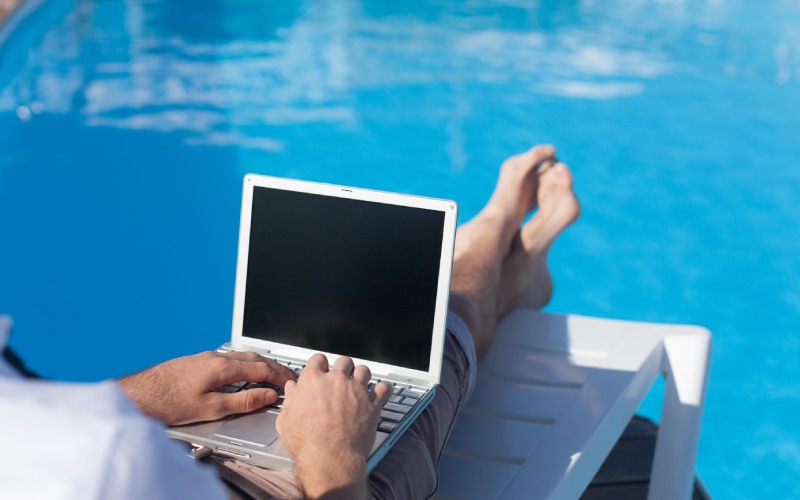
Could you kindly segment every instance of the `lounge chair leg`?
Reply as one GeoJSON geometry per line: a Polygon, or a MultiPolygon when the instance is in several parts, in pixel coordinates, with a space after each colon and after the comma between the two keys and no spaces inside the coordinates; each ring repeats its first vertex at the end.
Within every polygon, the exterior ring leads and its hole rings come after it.
{"type": "Polygon", "coordinates": [[[711,333],[707,330],[698,327],[696,330],[668,335],[664,337],[664,357],[662,363],[662,371],[666,379],[666,387],[660,429],[658,434],[648,497],[650,500],[691,498],[694,481],[697,451],[709,372],[711,348],[711,333]]]}

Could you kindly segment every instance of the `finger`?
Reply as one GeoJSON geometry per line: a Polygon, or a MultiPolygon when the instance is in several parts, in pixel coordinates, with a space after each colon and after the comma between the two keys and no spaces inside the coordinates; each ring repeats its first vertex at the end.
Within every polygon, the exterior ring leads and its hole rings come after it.
{"type": "Polygon", "coordinates": [[[241,391],[237,393],[214,393],[208,394],[208,407],[213,409],[215,419],[234,414],[251,412],[265,407],[276,402],[278,398],[277,392],[271,389],[250,389],[252,390],[241,391]]]}
{"type": "Polygon", "coordinates": [[[366,387],[371,379],[371,372],[367,366],[360,365],[354,368],[353,374],[353,378],[366,387]]]}
{"type": "Polygon", "coordinates": [[[221,357],[216,365],[209,365],[209,369],[213,370],[212,375],[217,385],[220,386],[240,381],[259,382],[268,382],[272,384],[281,386],[285,384],[287,380],[294,379],[296,375],[290,370],[277,363],[273,363],[242,361],[221,357]]]}
{"type": "Polygon", "coordinates": [[[283,432],[284,430],[283,424],[284,425],[285,412],[280,412],[276,420],[276,431],[277,429],[279,435],[282,436],[285,434],[283,432]]]}
{"type": "Polygon", "coordinates": [[[266,360],[268,359],[262,356],[257,353],[250,351],[230,351],[228,352],[220,352],[216,353],[217,355],[232,359],[236,359],[242,361],[257,361],[266,360]]]}
{"type": "Polygon", "coordinates": [[[310,367],[319,371],[323,372],[327,372],[329,369],[329,364],[327,358],[322,354],[318,353],[313,355],[308,359],[304,373],[307,372],[310,367]]]}
{"type": "Polygon", "coordinates": [[[296,388],[297,382],[293,380],[287,381],[284,387],[284,395],[288,397],[292,391],[296,388]]]}
{"type": "Polygon", "coordinates": [[[336,359],[334,363],[333,369],[338,370],[344,372],[347,377],[352,377],[355,367],[354,363],[352,359],[346,356],[343,356],[336,359]]]}
{"type": "Polygon", "coordinates": [[[392,387],[389,383],[385,382],[381,382],[376,384],[372,392],[375,394],[375,399],[377,406],[382,407],[386,404],[392,394],[392,387]]]}
{"type": "MultiPolygon", "coordinates": [[[[274,382],[279,385],[283,385],[283,380],[287,379],[291,380],[296,378],[294,371],[283,365],[271,359],[265,357],[257,353],[249,351],[230,351],[232,352],[218,353],[218,355],[228,359],[247,362],[258,362],[265,363],[274,369],[275,374],[282,382],[274,382]]],[[[272,381],[270,380],[246,380],[251,382],[272,381]]]]}

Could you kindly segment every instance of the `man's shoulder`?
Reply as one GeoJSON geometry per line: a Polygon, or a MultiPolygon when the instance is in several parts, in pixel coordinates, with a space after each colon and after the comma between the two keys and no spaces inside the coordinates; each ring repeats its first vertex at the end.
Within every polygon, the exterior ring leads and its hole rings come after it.
{"type": "Polygon", "coordinates": [[[179,487],[194,492],[200,484],[205,492],[197,498],[223,498],[223,493],[212,472],[199,467],[186,457],[181,448],[166,437],[163,424],[144,416],[113,381],[91,384],[76,384],[0,378],[0,400],[4,409],[0,437],[6,448],[16,452],[3,458],[5,479],[0,486],[0,498],[51,498],[49,493],[58,492],[57,498],[174,498],[179,487]]]}

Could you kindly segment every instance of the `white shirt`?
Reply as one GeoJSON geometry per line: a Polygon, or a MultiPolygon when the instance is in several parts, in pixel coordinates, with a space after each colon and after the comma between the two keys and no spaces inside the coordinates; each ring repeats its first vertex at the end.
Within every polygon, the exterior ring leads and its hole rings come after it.
{"type": "MultiPolygon", "coordinates": [[[[167,438],[163,424],[143,415],[114,382],[108,381],[96,384],[77,384],[36,381],[22,378],[0,357],[0,498],[70,499],[159,500],[187,498],[200,499],[223,499],[228,497],[211,467],[197,463],[186,457],[185,448],[167,438]]],[[[11,325],[9,317],[0,316],[0,352],[6,344],[11,325]]]]}

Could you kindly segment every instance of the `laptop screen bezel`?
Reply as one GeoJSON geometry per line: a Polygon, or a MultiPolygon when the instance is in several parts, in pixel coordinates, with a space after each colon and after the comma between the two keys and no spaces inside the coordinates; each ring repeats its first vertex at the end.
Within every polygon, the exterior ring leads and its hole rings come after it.
{"type": "Polygon", "coordinates": [[[356,363],[368,366],[374,375],[393,375],[405,377],[417,383],[438,384],[440,380],[448,305],[458,207],[455,201],[357,188],[253,174],[247,174],[244,178],[241,210],[231,343],[236,350],[248,350],[296,359],[304,360],[317,352],[323,352],[332,363],[340,354],[313,350],[291,345],[243,336],[244,309],[248,266],[253,198],[254,188],[261,187],[387,204],[439,211],[444,215],[442,244],[433,323],[432,327],[429,369],[424,371],[357,358],[353,358],[356,363]]]}

